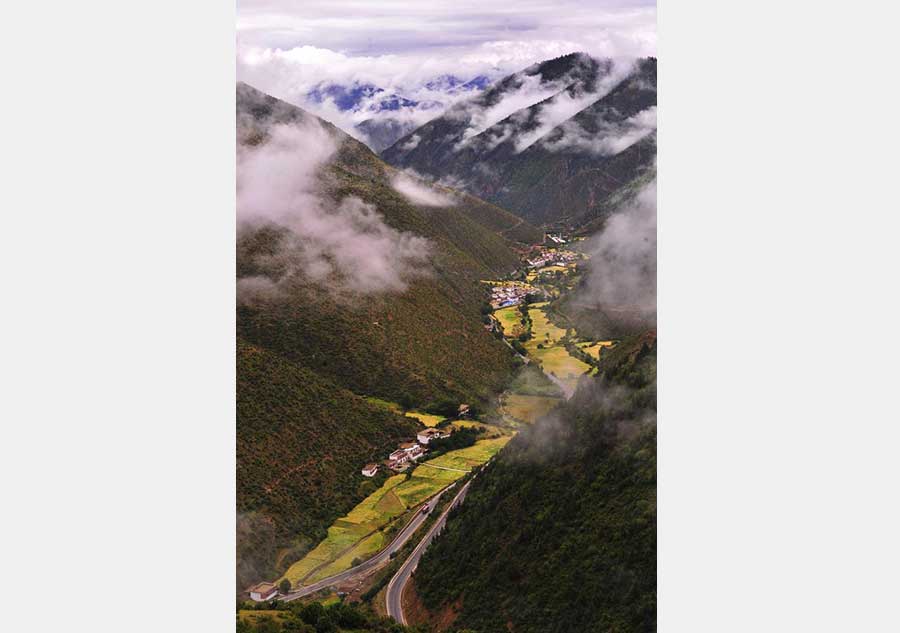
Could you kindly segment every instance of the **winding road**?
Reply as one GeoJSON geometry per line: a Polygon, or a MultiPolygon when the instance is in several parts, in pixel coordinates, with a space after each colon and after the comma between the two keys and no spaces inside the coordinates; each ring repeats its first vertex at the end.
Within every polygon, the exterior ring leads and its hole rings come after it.
{"type": "Polygon", "coordinates": [[[423,554],[426,548],[445,525],[449,511],[463,501],[471,482],[474,478],[463,486],[439,518],[427,533],[398,571],[391,579],[387,587],[386,596],[387,614],[403,625],[407,624],[402,607],[402,597],[404,589],[423,554]]]}
{"type": "MultiPolygon", "coordinates": [[[[333,585],[346,581],[361,573],[368,571],[389,559],[392,554],[400,550],[415,532],[429,517],[418,510],[415,515],[401,531],[389,546],[371,558],[358,565],[338,574],[328,577],[280,597],[279,600],[287,602],[301,598],[333,585]]],[[[429,499],[427,504],[430,508],[434,508],[443,494],[448,490],[456,485],[454,482],[429,499]]]]}

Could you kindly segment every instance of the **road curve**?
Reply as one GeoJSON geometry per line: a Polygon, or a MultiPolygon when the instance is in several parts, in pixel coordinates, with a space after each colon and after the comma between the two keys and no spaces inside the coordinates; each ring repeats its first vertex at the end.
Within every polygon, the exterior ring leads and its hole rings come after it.
{"type": "MultiPolygon", "coordinates": [[[[287,602],[301,598],[333,585],[343,582],[362,572],[367,571],[389,559],[391,554],[400,550],[415,532],[429,516],[418,511],[416,515],[410,520],[388,547],[364,562],[343,572],[323,579],[315,583],[301,588],[296,591],[287,594],[277,599],[287,602]]],[[[431,508],[435,507],[441,496],[448,490],[456,485],[454,482],[429,499],[427,503],[431,508]]]]}
{"type": "Polygon", "coordinates": [[[429,544],[445,525],[449,511],[463,501],[472,480],[470,480],[460,490],[439,518],[427,533],[398,571],[391,579],[387,587],[386,596],[387,614],[403,625],[407,624],[402,608],[402,596],[404,588],[429,544]]]}

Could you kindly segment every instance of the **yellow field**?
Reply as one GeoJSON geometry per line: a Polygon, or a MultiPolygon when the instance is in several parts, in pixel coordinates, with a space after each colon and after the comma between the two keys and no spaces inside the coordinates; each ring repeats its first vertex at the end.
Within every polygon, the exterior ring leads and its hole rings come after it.
{"type": "Polygon", "coordinates": [[[568,268],[564,266],[556,265],[547,266],[542,268],[537,271],[538,274],[541,274],[549,272],[564,272],[568,270],[568,268]]]}
{"type": "Polygon", "coordinates": [[[567,331],[551,323],[541,308],[547,303],[540,303],[531,305],[528,311],[532,321],[532,328],[533,338],[527,341],[524,345],[530,356],[540,362],[545,373],[552,374],[568,386],[574,389],[578,379],[582,374],[591,369],[591,366],[571,356],[561,342],[567,331]],[[542,348],[538,348],[538,344],[542,344],[542,348]]]}
{"type": "Polygon", "coordinates": [[[433,427],[442,422],[447,418],[443,416],[430,414],[418,411],[408,411],[406,414],[407,417],[411,417],[420,421],[425,427],[433,427]]]}
{"type": "Polygon", "coordinates": [[[578,347],[595,358],[599,360],[601,351],[604,348],[612,347],[615,343],[612,341],[599,341],[595,343],[588,342],[576,344],[578,347]]]}
{"type": "Polygon", "coordinates": [[[504,415],[519,421],[529,423],[533,423],[551,410],[560,402],[559,398],[531,395],[513,394],[509,394],[504,397],[504,401],[502,409],[504,415]]]}
{"type": "Polygon", "coordinates": [[[563,338],[567,331],[551,323],[542,309],[547,303],[543,302],[532,304],[529,308],[529,315],[532,321],[532,333],[533,337],[524,344],[530,353],[533,347],[535,350],[538,343],[544,344],[545,346],[549,343],[554,344],[563,338]]]}
{"type": "Polygon", "coordinates": [[[485,462],[500,450],[510,437],[479,440],[475,445],[447,453],[427,463],[457,470],[447,470],[419,465],[412,471],[409,479],[403,474],[391,476],[380,489],[370,495],[329,528],[327,537],[301,559],[289,568],[284,575],[293,585],[308,584],[350,568],[355,558],[367,558],[387,545],[390,537],[379,530],[390,525],[408,510],[420,504],[446,486],[460,478],[470,469],[485,462]]]}

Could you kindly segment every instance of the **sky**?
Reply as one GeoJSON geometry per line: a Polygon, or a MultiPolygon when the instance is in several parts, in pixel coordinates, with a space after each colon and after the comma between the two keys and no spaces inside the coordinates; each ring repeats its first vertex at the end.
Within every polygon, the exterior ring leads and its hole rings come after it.
{"type": "Polygon", "coordinates": [[[306,92],[320,82],[368,82],[415,97],[422,83],[448,72],[467,80],[484,73],[493,79],[521,69],[533,63],[578,50],[602,57],[625,58],[656,54],[656,6],[653,0],[519,0],[512,2],[481,0],[367,0],[239,0],[237,12],[237,78],[277,97],[302,106],[306,92]]]}

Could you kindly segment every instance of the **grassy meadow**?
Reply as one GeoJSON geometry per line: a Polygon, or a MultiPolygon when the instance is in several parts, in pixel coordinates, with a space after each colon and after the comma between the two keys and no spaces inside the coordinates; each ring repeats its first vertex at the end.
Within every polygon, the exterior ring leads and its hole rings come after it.
{"type": "Polygon", "coordinates": [[[505,417],[511,418],[515,421],[532,424],[551,410],[557,406],[560,402],[560,398],[533,395],[513,394],[508,394],[504,396],[502,407],[502,412],[505,417]]]}

